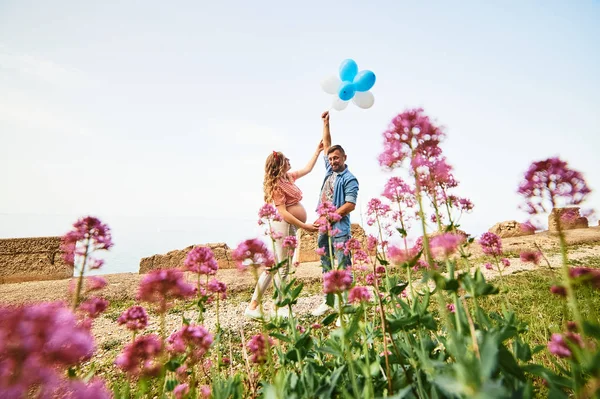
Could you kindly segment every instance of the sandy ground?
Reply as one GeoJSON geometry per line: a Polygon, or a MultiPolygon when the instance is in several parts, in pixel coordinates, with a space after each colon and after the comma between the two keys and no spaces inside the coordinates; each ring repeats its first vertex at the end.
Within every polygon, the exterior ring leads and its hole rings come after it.
{"type": "MultiPolygon", "coordinates": [[[[216,277],[227,284],[229,294],[244,292],[245,298],[222,303],[219,313],[222,327],[236,331],[254,322],[243,317],[243,312],[254,286],[254,279],[251,273],[242,273],[235,269],[219,270],[216,277]]],[[[59,300],[67,300],[69,280],[47,281],[26,282],[0,285],[0,304],[9,305],[59,300]]],[[[533,264],[525,264],[518,259],[518,253],[523,250],[533,250],[536,244],[543,249],[552,268],[560,266],[560,260],[558,240],[554,235],[544,232],[531,236],[503,239],[503,246],[512,264],[503,274],[515,273],[536,268],[533,264]]],[[[575,260],[583,260],[590,257],[600,257],[600,227],[566,231],[568,245],[575,246],[569,254],[569,258],[575,260]]],[[[110,300],[134,299],[139,281],[144,276],[133,273],[105,275],[108,285],[102,292],[102,296],[110,300]]],[[[105,342],[125,342],[129,337],[129,332],[117,326],[113,315],[99,317],[94,324],[94,333],[100,346],[105,342]]],[[[295,277],[304,282],[321,281],[321,269],[318,262],[302,263],[296,270],[295,277]]],[[[322,301],[322,295],[307,295],[300,298],[293,312],[303,319],[322,301]]],[[[168,315],[167,324],[168,330],[176,329],[181,323],[181,314],[168,315]]],[[[213,305],[207,312],[205,325],[208,329],[215,326],[215,309],[213,305]]],[[[482,255],[477,245],[471,247],[472,259],[476,260],[482,255]]],[[[496,278],[497,272],[481,268],[487,279],[496,278]]],[[[195,319],[197,314],[193,309],[184,313],[187,318],[195,319]]],[[[158,321],[151,317],[150,330],[156,330],[158,321]]],[[[267,300],[264,305],[267,312],[273,308],[272,301],[267,300]]],[[[483,262],[474,263],[474,267],[482,266],[483,262]]],[[[544,264],[536,267],[548,267],[544,264]]]]}

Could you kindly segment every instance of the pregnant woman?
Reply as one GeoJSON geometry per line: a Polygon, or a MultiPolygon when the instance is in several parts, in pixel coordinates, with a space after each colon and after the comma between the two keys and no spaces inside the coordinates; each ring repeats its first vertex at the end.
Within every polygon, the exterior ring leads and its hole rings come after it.
{"type": "MultiPolygon", "coordinates": [[[[272,222],[272,228],[276,236],[282,236],[274,241],[277,258],[279,262],[285,258],[282,244],[285,236],[295,236],[300,228],[309,231],[317,231],[318,227],[312,224],[306,224],[307,216],[306,210],[301,203],[302,197],[302,192],[295,184],[296,180],[306,175],[312,171],[323,148],[322,140],[312,157],[304,168],[290,173],[291,168],[289,159],[280,152],[273,151],[266,159],[264,180],[263,185],[265,202],[274,204],[283,220],[272,222]]],[[[265,291],[273,279],[277,287],[281,287],[286,282],[290,264],[286,264],[277,271],[264,270],[260,276],[250,303],[244,312],[245,316],[258,319],[262,318],[261,310],[258,306],[265,291]]],[[[288,308],[277,308],[276,316],[285,317],[289,316],[288,308]]]]}

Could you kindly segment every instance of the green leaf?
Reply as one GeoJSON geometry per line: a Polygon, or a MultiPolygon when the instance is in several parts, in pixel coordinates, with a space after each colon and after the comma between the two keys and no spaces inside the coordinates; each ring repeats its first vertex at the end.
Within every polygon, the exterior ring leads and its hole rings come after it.
{"type": "Polygon", "coordinates": [[[177,360],[173,359],[170,359],[165,365],[166,369],[169,371],[175,371],[181,366],[181,362],[177,360]]]}
{"type": "Polygon", "coordinates": [[[268,334],[272,337],[284,342],[288,343],[292,343],[292,342],[291,338],[282,334],[275,332],[271,332],[268,334]]]}
{"type": "Polygon", "coordinates": [[[390,289],[390,293],[394,295],[398,295],[401,294],[408,285],[407,281],[394,286],[390,289]]]}
{"type": "Polygon", "coordinates": [[[396,229],[403,238],[407,237],[407,235],[408,235],[406,230],[401,228],[396,228],[396,229]]]}
{"type": "Polygon", "coordinates": [[[313,343],[312,336],[308,333],[304,333],[296,343],[295,346],[296,349],[307,351],[312,347],[313,343]]]}
{"type": "Polygon", "coordinates": [[[331,293],[328,293],[326,296],[326,303],[329,307],[333,307],[335,302],[335,295],[331,293]]]}
{"type": "Polygon", "coordinates": [[[324,318],[321,324],[325,326],[329,325],[335,321],[338,316],[337,312],[329,315],[324,318]]]}
{"type": "Polygon", "coordinates": [[[522,368],[518,364],[511,353],[504,346],[500,346],[498,355],[499,363],[502,369],[506,372],[512,375],[518,379],[524,382],[526,378],[522,368]]]}
{"type": "Polygon", "coordinates": [[[587,320],[586,320],[584,321],[583,322],[583,329],[586,335],[591,336],[597,339],[600,339],[600,325],[593,323],[592,323],[587,320]]]}
{"type": "Polygon", "coordinates": [[[492,334],[487,334],[484,339],[483,345],[480,349],[481,363],[481,375],[483,380],[489,379],[497,367],[498,359],[498,344],[492,334]]]}
{"type": "Polygon", "coordinates": [[[171,380],[167,380],[165,386],[167,392],[169,392],[173,391],[175,387],[179,384],[177,380],[169,379],[171,380]]]}

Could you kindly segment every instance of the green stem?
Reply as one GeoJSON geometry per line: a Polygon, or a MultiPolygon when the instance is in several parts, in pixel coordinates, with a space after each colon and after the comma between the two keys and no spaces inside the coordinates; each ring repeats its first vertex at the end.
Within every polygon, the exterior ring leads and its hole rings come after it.
{"type": "Polygon", "coordinates": [[[88,255],[89,253],[90,239],[86,237],[85,251],[83,261],[80,269],[80,273],[78,279],[76,290],[74,295],[72,309],[74,310],[77,308],[83,285],[85,271],[88,255]]]}
{"type": "Polygon", "coordinates": [[[343,317],[343,301],[342,294],[338,292],[337,294],[338,300],[338,309],[340,321],[342,332],[344,351],[346,356],[349,369],[353,392],[355,398],[360,398],[359,393],[353,359],[352,357],[351,346],[346,336],[346,323],[343,317]]]}

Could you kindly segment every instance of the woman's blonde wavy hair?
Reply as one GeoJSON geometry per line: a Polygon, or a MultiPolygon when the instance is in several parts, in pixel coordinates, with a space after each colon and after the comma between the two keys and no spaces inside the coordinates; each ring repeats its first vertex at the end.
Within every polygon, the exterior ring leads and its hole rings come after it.
{"type": "Polygon", "coordinates": [[[265,164],[265,171],[263,184],[264,194],[264,201],[269,204],[273,199],[273,192],[280,178],[285,177],[285,156],[280,152],[273,151],[267,158],[265,164]]]}

